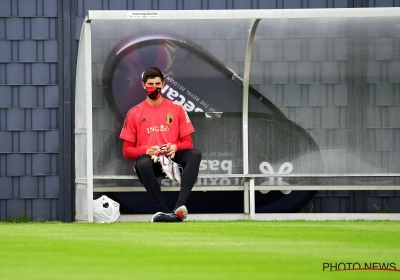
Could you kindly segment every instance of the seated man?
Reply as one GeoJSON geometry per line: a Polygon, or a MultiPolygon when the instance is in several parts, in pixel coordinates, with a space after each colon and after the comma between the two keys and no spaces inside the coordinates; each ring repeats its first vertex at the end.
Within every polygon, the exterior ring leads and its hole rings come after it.
{"type": "Polygon", "coordinates": [[[179,222],[186,219],[188,212],[185,204],[196,181],[199,171],[199,167],[202,155],[200,151],[194,149],[191,134],[195,131],[187,114],[180,103],[171,101],[162,97],[161,90],[165,86],[163,73],[157,67],[151,67],[144,72],[142,85],[146,92],[147,96],[145,100],[129,110],[127,114],[119,137],[124,140],[123,147],[123,154],[125,158],[136,159],[134,164],[137,175],[159,210],[152,218],[152,222],[179,222]],[[163,197],[159,183],[156,178],[164,174],[171,180],[175,180],[180,186],[179,195],[173,211],[168,208],[163,197]],[[181,175],[178,163],[182,167],[183,171],[181,175]]]}

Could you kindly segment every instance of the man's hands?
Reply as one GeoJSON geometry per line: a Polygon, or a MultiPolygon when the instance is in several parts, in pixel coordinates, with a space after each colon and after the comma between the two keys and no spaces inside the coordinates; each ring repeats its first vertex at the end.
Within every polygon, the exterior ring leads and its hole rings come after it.
{"type": "Polygon", "coordinates": [[[151,156],[155,155],[155,152],[161,149],[160,148],[159,146],[152,146],[146,150],[146,154],[151,156]]]}
{"type": "MultiPolygon", "coordinates": [[[[154,155],[157,156],[163,152],[165,152],[165,147],[164,145],[162,146],[152,146],[146,150],[146,154],[152,156],[154,155]]],[[[177,146],[174,144],[165,144],[167,145],[167,149],[166,155],[172,159],[175,157],[175,154],[177,150],[177,146]]]]}
{"type": "Polygon", "coordinates": [[[170,145],[169,145],[167,150],[167,154],[166,155],[172,159],[175,157],[175,154],[177,150],[177,146],[174,144],[170,145]]]}

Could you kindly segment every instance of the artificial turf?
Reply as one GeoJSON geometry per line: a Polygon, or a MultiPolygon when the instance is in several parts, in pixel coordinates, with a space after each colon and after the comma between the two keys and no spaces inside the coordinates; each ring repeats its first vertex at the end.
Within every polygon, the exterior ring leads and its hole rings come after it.
{"type": "Polygon", "coordinates": [[[152,223],[112,223],[114,224],[37,222],[27,223],[0,223],[0,279],[69,279],[101,280],[106,279],[169,279],[178,280],[201,279],[386,279],[400,279],[400,221],[226,221],[201,222],[197,221],[170,224],[152,223]],[[358,263],[364,268],[365,264],[374,264],[392,263],[392,267],[399,271],[376,270],[336,271],[323,270],[324,263],[334,265],[340,263],[358,263]]]}

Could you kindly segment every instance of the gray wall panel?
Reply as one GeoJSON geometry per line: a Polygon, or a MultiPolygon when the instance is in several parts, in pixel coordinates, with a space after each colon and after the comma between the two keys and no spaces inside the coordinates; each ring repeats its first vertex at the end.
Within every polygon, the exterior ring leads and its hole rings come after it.
{"type": "Polygon", "coordinates": [[[13,149],[12,140],[13,137],[12,132],[2,131],[0,131],[0,153],[8,153],[12,152],[13,149]]]}
{"type": "Polygon", "coordinates": [[[11,199],[12,197],[12,178],[10,177],[2,177],[4,176],[0,177],[0,202],[1,200],[2,199],[11,199]]]}
{"type": "Polygon", "coordinates": [[[389,117],[388,124],[389,126],[395,128],[400,128],[400,113],[399,108],[400,104],[396,105],[398,106],[393,106],[388,108],[388,119],[389,117]]]}
{"type": "MultiPolygon", "coordinates": [[[[0,40],[1,40],[5,39],[6,35],[5,36],[6,32],[6,29],[4,28],[0,28],[0,40]]],[[[0,26],[5,26],[6,19],[4,18],[0,18],[0,26]]]]}
{"type": "Polygon", "coordinates": [[[308,7],[317,8],[329,8],[330,6],[328,5],[328,1],[314,0],[309,0],[307,1],[308,7]]]}
{"type": "Polygon", "coordinates": [[[11,41],[0,41],[0,62],[10,62],[12,59],[12,54],[11,41]]]}
{"type": "Polygon", "coordinates": [[[289,76],[289,63],[287,62],[272,62],[271,65],[271,70],[272,68],[271,75],[271,83],[274,84],[288,84],[290,83],[289,76]]]}
{"type": "Polygon", "coordinates": [[[159,1],[158,9],[161,10],[175,10],[179,9],[178,5],[178,1],[174,0],[162,0],[164,1],[159,1]]]}
{"type": "Polygon", "coordinates": [[[48,220],[60,220],[60,216],[63,214],[60,214],[59,207],[60,209],[59,203],[59,199],[51,199],[50,202],[50,219],[48,220]]]}
{"type": "Polygon", "coordinates": [[[0,64],[0,84],[6,84],[6,64],[0,64]]]}
{"type": "Polygon", "coordinates": [[[392,148],[394,151],[399,152],[400,152],[400,128],[395,128],[397,129],[393,129],[394,138],[393,143],[394,141],[394,146],[392,148]]]}
{"type": "Polygon", "coordinates": [[[283,85],[283,94],[284,92],[283,100],[283,104],[285,104],[285,106],[294,106],[298,105],[298,106],[302,105],[301,98],[301,94],[297,94],[300,92],[301,92],[301,85],[291,84],[287,84],[289,85],[283,85]]]}
{"type": "Polygon", "coordinates": [[[1,154],[0,152],[0,176],[4,176],[6,175],[7,163],[7,154],[1,154]]]}
{"type": "MultiPolygon", "coordinates": [[[[349,104],[349,99],[348,94],[349,96],[348,89],[348,84],[335,84],[331,87],[333,87],[333,106],[348,106],[349,104]]],[[[330,87],[329,84],[328,87],[330,87]]]]}
{"type": "Polygon", "coordinates": [[[7,84],[23,84],[25,83],[24,78],[24,76],[28,71],[25,70],[30,66],[24,67],[26,65],[22,64],[16,63],[11,63],[9,64],[4,64],[5,68],[6,80],[0,82],[7,84]]]}
{"type": "Polygon", "coordinates": [[[16,39],[24,39],[24,19],[22,18],[6,18],[3,26],[5,26],[5,31],[4,38],[0,36],[0,39],[5,39],[9,40],[16,39]]]}
{"type": "Polygon", "coordinates": [[[44,192],[42,195],[43,197],[50,198],[55,198],[59,197],[59,177],[57,176],[46,176],[45,175],[43,184],[44,186],[44,192]]]}
{"type": "Polygon", "coordinates": [[[260,42],[261,48],[254,50],[253,55],[255,57],[257,57],[257,61],[273,61],[277,56],[278,49],[277,44],[279,43],[275,40],[269,40],[267,39],[260,42]]]}
{"type": "MultiPolygon", "coordinates": [[[[41,44],[38,51],[41,55],[39,56],[44,58],[42,59],[37,61],[53,62],[57,62],[58,60],[57,52],[58,50],[58,42],[55,40],[51,40],[49,41],[44,41],[42,46],[41,44]]],[[[43,43],[41,42],[40,42],[38,43],[43,43]]]]}
{"type": "Polygon", "coordinates": [[[216,0],[212,1],[208,1],[208,4],[207,9],[213,10],[222,9],[232,9],[232,5],[232,1],[220,0],[216,0]],[[229,5],[230,3],[231,5],[229,5]]]}
{"type": "MultiPolygon", "coordinates": [[[[251,84],[255,86],[264,84],[264,77],[261,75],[256,75],[258,76],[253,76],[251,79],[251,84]]],[[[259,62],[255,62],[250,65],[252,65],[252,69],[256,72],[263,73],[264,67],[264,63],[259,62]]]]}
{"type": "Polygon", "coordinates": [[[321,123],[322,127],[327,128],[337,128],[341,127],[340,116],[340,112],[339,107],[325,107],[321,109],[321,123]]]}
{"type": "Polygon", "coordinates": [[[400,88],[399,87],[393,84],[370,84],[368,88],[369,98],[369,104],[372,105],[392,105],[396,103],[394,99],[396,95],[395,96],[394,91],[396,86],[398,90],[400,88]]]}
{"type": "Polygon", "coordinates": [[[22,154],[9,154],[7,155],[6,156],[6,175],[9,176],[24,176],[26,175],[26,171],[25,156],[22,154]]]}
{"type": "Polygon", "coordinates": [[[42,106],[47,107],[58,107],[59,101],[59,91],[57,86],[45,86],[43,89],[43,104],[41,104],[42,106]]]}
{"type": "Polygon", "coordinates": [[[186,10],[198,10],[202,9],[202,2],[204,1],[198,0],[184,1],[182,0],[183,9],[186,10]]]}
{"type": "Polygon", "coordinates": [[[396,213],[400,212],[400,196],[388,196],[390,195],[382,196],[377,196],[369,195],[367,199],[368,208],[368,212],[380,212],[387,211],[396,212],[396,213]]]}
{"type": "Polygon", "coordinates": [[[32,109],[32,129],[37,130],[42,130],[57,129],[59,125],[55,122],[57,119],[57,117],[53,118],[53,113],[58,109],[32,109]]]}
{"type": "Polygon", "coordinates": [[[307,102],[308,106],[325,106],[327,103],[327,95],[328,87],[332,87],[332,85],[329,85],[318,84],[314,85],[310,85],[306,86],[308,87],[306,95],[308,96],[308,98],[307,102]]]}
{"type": "Polygon", "coordinates": [[[18,87],[14,87],[14,94],[17,98],[18,102],[15,106],[24,107],[37,107],[38,105],[38,98],[37,94],[38,88],[35,86],[20,86],[18,87]]]}
{"type": "Polygon", "coordinates": [[[10,130],[23,130],[26,128],[25,123],[25,110],[23,109],[7,109],[6,112],[7,113],[6,118],[7,123],[5,129],[10,130]]]}
{"type": "Polygon", "coordinates": [[[56,37],[56,19],[52,18],[32,18],[31,21],[31,33],[30,38],[35,39],[55,39],[56,37]]]}
{"type": "MultiPolygon", "coordinates": [[[[282,8],[285,9],[295,9],[302,8],[302,1],[294,0],[285,0],[287,1],[282,1],[283,5],[282,8]]],[[[278,8],[280,8],[279,6],[278,8]]]]}
{"type": "Polygon", "coordinates": [[[12,5],[11,4],[12,0],[2,0],[0,3],[1,3],[0,16],[1,17],[11,16],[12,5]]]}
{"type": "Polygon", "coordinates": [[[388,64],[388,81],[386,82],[393,83],[400,83],[400,62],[398,61],[389,61],[388,64]]]}
{"type": "Polygon", "coordinates": [[[382,69],[381,63],[378,61],[369,61],[367,64],[367,82],[370,83],[380,83],[381,81],[381,74],[384,69],[382,69]]]}
{"type": "MultiPolygon", "coordinates": [[[[83,16],[81,17],[77,17],[75,20],[75,40],[79,40],[77,42],[78,43],[79,43],[79,41],[81,30],[84,20],[84,17],[83,16]]],[[[78,44],[77,45],[76,50],[78,50],[78,44]]],[[[75,58],[76,60],[76,56],[75,54],[75,58]]]]}
{"type": "Polygon", "coordinates": [[[58,153],[59,149],[59,132],[56,130],[52,131],[48,131],[44,132],[44,139],[43,143],[44,147],[44,152],[49,153],[58,153]]]}
{"type": "Polygon", "coordinates": [[[321,82],[324,83],[341,83],[345,82],[345,73],[344,68],[340,63],[331,61],[327,61],[329,62],[321,62],[321,82]]]}
{"type": "Polygon", "coordinates": [[[111,2],[109,5],[109,9],[112,10],[125,10],[129,9],[128,5],[129,4],[127,3],[131,1],[123,0],[114,0],[111,5],[111,2]]]}
{"type": "Polygon", "coordinates": [[[307,56],[308,60],[313,61],[322,61],[326,59],[327,55],[327,47],[328,49],[327,41],[322,39],[314,39],[310,38],[310,40],[306,43],[307,49],[307,56]]]}
{"type": "Polygon", "coordinates": [[[37,175],[35,176],[42,175],[48,175],[52,174],[51,171],[51,155],[47,154],[33,154],[32,157],[32,175],[37,175]]]}
{"type": "Polygon", "coordinates": [[[348,39],[336,39],[334,40],[333,40],[331,45],[329,45],[329,47],[332,53],[332,58],[330,59],[334,60],[347,61],[348,59],[348,51],[349,53],[348,46],[348,39]]]}
{"type": "Polygon", "coordinates": [[[25,17],[33,17],[37,16],[37,11],[36,6],[39,1],[35,0],[30,0],[32,1],[18,1],[21,3],[18,3],[17,8],[18,16],[25,17]]]}
{"type": "MultiPolygon", "coordinates": [[[[313,82],[316,75],[314,72],[316,68],[316,64],[312,62],[308,62],[304,61],[305,62],[298,62],[294,64],[292,64],[295,68],[295,80],[294,80],[296,84],[304,84],[311,83],[313,82]]],[[[290,70],[290,69],[291,68],[287,69],[290,70]]]]}
{"type": "Polygon", "coordinates": [[[40,40],[57,39],[56,26],[57,28],[56,19],[54,18],[5,18],[0,20],[1,24],[6,27],[0,31],[0,39],[13,40],[34,39],[40,40]]]}
{"type": "Polygon", "coordinates": [[[280,6],[279,8],[278,2],[282,2],[280,1],[259,1],[259,7],[257,8],[262,9],[274,9],[281,8],[280,6]]]}
{"type": "Polygon", "coordinates": [[[392,129],[375,129],[373,130],[374,134],[374,140],[375,146],[374,144],[373,149],[374,151],[387,152],[393,151],[393,147],[395,146],[394,141],[395,141],[394,136],[394,130],[392,129]]]}
{"type": "Polygon", "coordinates": [[[0,109],[0,130],[7,130],[7,121],[6,123],[7,117],[6,117],[7,115],[7,111],[9,110],[5,109],[0,109]]]}
{"type": "Polygon", "coordinates": [[[39,152],[38,143],[39,136],[38,136],[40,132],[30,131],[22,131],[20,132],[19,133],[19,143],[18,147],[19,149],[13,151],[13,152],[20,153],[32,153],[39,152]]]}
{"type": "Polygon", "coordinates": [[[369,59],[374,60],[388,60],[395,59],[396,53],[395,49],[394,48],[394,39],[392,38],[389,38],[385,39],[380,39],[379,42],[374,42],[370,44],[372,45],[369,49],[369,59]]]}
{"type": "Polygon", "coordinates": [[[281,49],[283,54],[283,61],[301,61],[302,59],[302,40],[298,39],[288,39],[286,40],[280,41],[278,45],[278,49],[281,49]]]}
{"type": "Polygon", "coordinates": [[[25,214],[26,208],[25,200],[16,198],[15,198],[11,200],[6,200],[6,216],[3,217],[8,218],[15,216],[18,216],[22,214],[25,214]]]}
{"type": "Polygon", "coordinates": [[[14,50],[15,51],[19,54],[19,58],[18,56],[20,62],[27,62],[38,61],[37,57],[38,51],[38,46],[37,41],[31,41],[25,40],[27,41],[17,41],[18,49],[14,50]]]}
{"type": "MultiPolygon", "coordinates": [[[[12,107],[12,88],[13,87],[9,86],[0,85],[0,95],[1,97],[0,108],[5,108],[12,107]]],[[[1,120],[1,116],[0,114],[0,118],[1,120]]]]}
{"type": "Polygon", "coordinates": [[[52,63],[34,63],[36,64],[32,64],[31,76],[31,83],[34,84],[44,85],[51,84],[56,84],[57,82],[57,65],[52,63]]]}
{"type": "MultiPolygon", "coordinates": [[[[101,0],[81,0],[83,4],[83,9],[85,12],[86,15],[86,11],[91,10],[106,10],[108,9],[107,5],[105,8],[103,5],[103,1],[101,0]]],[[[108,3],[111,1],[106,1],[104,2],[108,3]]],[[[149,2],[151,1],[147,1],[145,2],[149,2]]]]}
{"type": "Polygon", "coordinates": [[[34,198],[38,197],[38,177],[26,176],[22,177],[20,177],[19,182],[19,186],[13,186],[15,187],[19,187],[19,197],[22,198],[34,198]]]}
{"type": "Polygon", "coordinates": [[[11,177],[12,179],[12,186],[13,186],[12,190],[13,194],[13,198],[19,198],[20,196],[19,189],[18,185],[19,187],[19,181],[20,177],[18,176],[14,176],[16,177],[11,177]]]}
{"type": "Polygon", "coordinates": [[[38,2],[38,16],[57,17],[58,13],[57,11],[58,5],[57,1],[51,0],[37,0],[38,2]]]}
{"type": "Polygon", "coordinates": [[[215,49],[214,56],[218,58],[218,60],[222,61],[223,62],[227,60],[227,58],[226,58],[228,54],[226,50],[227,49],[226,42],[225,40],[210,40],[208,43],[208,47],[212,49],[215,49]]]}
{"type": "Polygon", "coordinates": [[[36,221],[45,221],[52,220],[52,213],[51,200],[49,199],[33,199],[31,200],[32,208],[32,219],[36,221]]]}
{"type": "Polygon", "coordinates": [[[237,9],[252,9],[252,1],[226,1],[228,3],[228,7],[227,8],[224,7],[223,9],[232,9],[230,8],[237,9]],[[232,2],[232,7],[229,7],[230,5],[230,3],[228,2],[232,2]]]}
{"type": "Polygon", "coordinates": [[[316,206],[317,206],[317,204],[319,209],[315,209],[316,211],[324,213],[342,213],[349,212],[349,201],[348,197],[334,196],[331,197],[321,197],[316,201],[320,200],[319,201],[318,205],[316,202],[316,206]]]}
{"type": "Polygon", "coordinates": [[[370,7],[399,7],[400,4],[398,0],[368,0],[368,3],[370,7]]]}

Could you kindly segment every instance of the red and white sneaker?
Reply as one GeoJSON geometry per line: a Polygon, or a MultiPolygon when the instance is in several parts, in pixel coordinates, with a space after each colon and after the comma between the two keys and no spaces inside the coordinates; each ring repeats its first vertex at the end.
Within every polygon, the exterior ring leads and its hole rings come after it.
{"type": "Polygon", "coordinates": [[[160,156],[161,156],[167,153],[168,149],[168,148],[170,144],[169,143],[167,144],[163,144],[160,148],[159,147],[160,151],[156,151],[151,157],[151,159],[155,162],[153,163],[160,162],[160,156]]]}
{"type": "Polygon", "coordinates": [[[174,179],[178,185],[181,185],[181,179],[182,181],[181,176],[182,166],[175,162],[171,160],[172,162],[172,169],[174,177],[174,179]]]}
{"type": "Polygon", "coordinates": [[[182,220],[182,221],[186,219],[188,214],[188,210],[187,210],[186,206],[183,205],[179,207],[174,210],[174,214],[181,220],[182,220]]]}
{"type": "Polygon", "coordinates": [[[168,158],[168,157],[164,155],[160,155],[158,158],[158,162],[159,161],[161,165],[162,171],[168,179],[172,181],[174,180],[173,165],[173,161],[168,158]]]}

